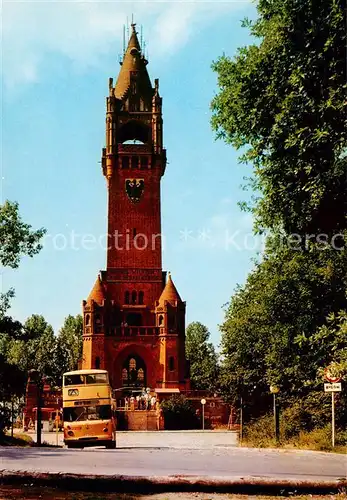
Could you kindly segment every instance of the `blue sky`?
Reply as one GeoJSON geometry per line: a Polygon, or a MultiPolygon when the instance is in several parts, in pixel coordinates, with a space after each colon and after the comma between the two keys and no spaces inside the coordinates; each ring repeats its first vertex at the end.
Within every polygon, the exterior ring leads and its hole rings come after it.
{"type": "Polygon", "coordinates": [[[244,176],[250,173],[248,168],[237,163],[237,152],[220,141],[216,141],[210,126],[210,102],[218,88],[210,63],[223,53],[234,55],[237,48],[250,42],[248,32],[239,25],[242,17],[255,17],[255,6],[249,2],[84,2],[54,1],[32,2],[22,1],[3,4],[2,127],[2,198],[19,201],[22,217],[34,227],[46,227],[48,233],[41,253],[33,259],[24,258],[18,270],[3,270],[2,291],[14,286],[16,294],[11,313],[22,322],[32,313],[43,314],[57,332],[68,314],[81,312],[81,301],[87,297],[99,270],[105,267],[105,250],[96,245],[89,249],[81,249],[81,235],[100,235],[106,232],[106,187],[99,163],[105,135],[105,97],[108,92],[108,78],[117,76],[119,70],[118,57],[122,49],[122,26],[132,11],[138,25],[142,24],[150,61],[148,68],[152,81],[159,76],[164,116],[164,139],[169,162],[162,184],[162,220],[165,243],[163,259],[164,269],[169,270],[183,299],[187,301],[187,322],[199,321],[209,326],[214,344],[219,344],[218,324],[223,320],[222,305],[228,301],[237,283],[243,283],[252,265],[251,259],[261,247],[251,234],[252,219],[238,209],[237,202],[248,196],[241,188],[244,176]],[[70,243],[74,233],[75,249],[70,243]]]}

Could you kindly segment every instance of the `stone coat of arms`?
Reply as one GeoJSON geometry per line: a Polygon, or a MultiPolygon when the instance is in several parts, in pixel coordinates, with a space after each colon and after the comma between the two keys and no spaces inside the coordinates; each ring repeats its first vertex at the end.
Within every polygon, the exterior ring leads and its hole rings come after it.
{"type": "Polygon", "coordinates": [[[131,202],[135,203],[139,202],[142,196],[144,189],[144,179],[140,179],[137,178],[133,179],[126,179],[125,182],[125,188],[127,195],[131,202]]]}

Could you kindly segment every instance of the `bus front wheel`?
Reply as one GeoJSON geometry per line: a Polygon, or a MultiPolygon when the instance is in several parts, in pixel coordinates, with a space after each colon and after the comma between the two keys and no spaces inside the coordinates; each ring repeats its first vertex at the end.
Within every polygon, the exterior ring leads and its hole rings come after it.
{"type": "Polygon", "coordinates": [[[110,442],[105,445],[106,449],[115,449],[116,447],[116,442],[114,441],[112,441],[110,442]]]}

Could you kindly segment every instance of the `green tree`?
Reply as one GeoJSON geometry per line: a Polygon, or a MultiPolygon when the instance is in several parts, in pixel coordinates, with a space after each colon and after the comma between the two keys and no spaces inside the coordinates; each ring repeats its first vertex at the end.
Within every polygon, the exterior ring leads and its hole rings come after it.
{"type": "Polygon", "coordinates": [[[192,389],[209,390],[216,390],[218,383],[218,358],[213,344],[209,342],[210,334],[206,326],[198,322],[194,322],[189,324],[186,330],[186,357],[190,363],[190,373],[192,389]]]}
{"type": "Polygon", "coordinates": [[[14,364],[26,373],[31,369],[37,370],[43,375],[49,377],[53,376],[54,368],[52,353],[54,352],[56,340],[54,336],[54,332],[52,326],[50,326],[42,315],[33,315],[26,320],[24,326],[25,340],[14,340],[10,343],[7,354],[8,361],[14,364]]]}
{"type": "Polygon", "coordinates": [[[218,136],[242,151],[241,161],[254,164],[254,177],[251,185],[257,189],[259,194],[252,206],[257,229],[283,227],[287,233],[321,233],[332,234],[347,229],[347,171],[346,144],[346,45],[345,2],[341,0],[259,0],[257,4],[258,18],[255,22],[244,21],[255,41],[252,45],[241,48],[233,59],[223,55],[212,66],[218,77],[219,92],[212,101],[212,125],[218,136]]]}
{"type": "Polygon", "coordinates": [[[82,357],[83,337],[82,339],[83,331],[83,321],[82,316],[79,314],[75,316],[70,315],[65,319],[63,327],[61,328],[57,337],[53,358],[54,362],[54,380],[56,385],[60,386],[62,382],[62,376],[64,372],[74,370],[78,368],[78,362],[82,357]]]}
{"type": "Polygon", "coordinates": [[[42,249],[41,240],[45,233],[45,229],[33,230],[29,224],[24,223],[19,213],[19,208],[18,203],[6,200],[4,204],[0,205],[0,262],[3,266],[7,266],[13,268],[18,268],[21,257],[25,255],[32,257],[42,249]]]}
{"type": "Polygon", "coordinates": [[[328,249],[323,252],[315,247],[309,252],[298,252],[285,247],[279,247],[271,242],[265,252],[262,261],[258,263],[248,277],[245,285],[237,289],[226,311],[225,320],[221,326],[223,361],[221,371],[221,383],[224,393],[229,400],[234,401],[242,395],[247,395],[254,410],[259,406],[257,397],[264,399],[264,409],[271,403],[268,396],[270,384],[275,384],[281,387],[281,398],[288,401],[293,397],[306,397],[312,391],[316,390],[323,381],[318,382],[317,375],[319,367],[326,366],[331,352],[335,352],[338,346],[346,348],[346,339],[341,335],[335,337],[333,331],[325,329],[326,317],[347,307],[347,253],[328,249]]]}
{"type": "MultiPolygon", "coordinates": [[[[19,208],[17,203],[7,201],[0,206],[0,265],[5,267],[18,268],[21,258],[25,255],[32,257],[41,250],[41,246],[40,241],[45,233],[45,229],[33,230],[29,224],[24,223],[19,213],[19,208]]],[[[5,402],[11,399],[14,395],[19,396],[23,394],[25,385],[25,379],[26,375],[21,368],[8,360],[8,353],[13,343],[24,341],[27,339],[25,330],[20,323],[7,314],[10,307],[10,303],[14,296],[14,290],[10,289],[5,293],[0,294],[0,399],[5,402]]]]}

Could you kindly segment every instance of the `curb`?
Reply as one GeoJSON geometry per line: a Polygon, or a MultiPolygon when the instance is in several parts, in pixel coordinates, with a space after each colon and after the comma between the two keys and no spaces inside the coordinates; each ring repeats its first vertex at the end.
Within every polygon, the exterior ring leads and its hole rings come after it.
{"type": "Polygon", "coordinates": [[[319,480],[315,481],[291,479],[278,479],[263,477],[217,477],[195,476],[153,476],[149,477],[117,475],[112,476],[59,473],[51,473],[11,471],[1,470],[0,475],[0,484],[25,486],[28,482],[32,486],[48,486],[62,490],[72,491],[107,492],[150,493],[185,492],[244,493],[284,494],[289,492],[299,494],[304,493],[329,494],[347,491],[347,479],[343,478],[335,480],[325,481],[319,480]]]}

